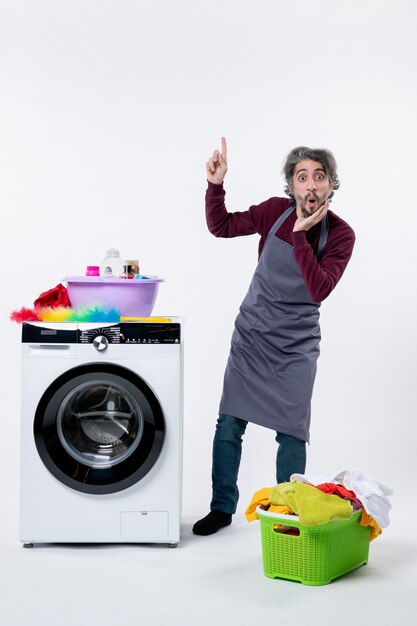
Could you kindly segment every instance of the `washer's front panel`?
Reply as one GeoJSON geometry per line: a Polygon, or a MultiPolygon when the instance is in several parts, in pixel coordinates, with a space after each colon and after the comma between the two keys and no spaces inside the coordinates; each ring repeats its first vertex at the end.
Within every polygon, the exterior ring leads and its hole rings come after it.
{"type": "Polygon", "coordinates": [[[157,345],[151,341],[157,336],[127,332],[123,325],[100,325],[78,324],[74,340],[74,328],[65,328],[73,334],[64,337],[58,334],[44,332],[39,336],[40,330],[64,330],[39,323],[34,334],[26,332],[22,356],[21,540],[25,542],[88,542],[149,541],[174,543],[179,541],[182,460],[182,372],[179,328],[173,333],[164,328],[157,345]],[[103,335],[110,338],[107,351],[99,352],[93,344],[95,337],[103,335]],[[95,331],[81,342],[81,331],[95,331]],[[111,340],[120,333],[120,344],[111,340]],[[56,342],[45,340],[46,337],[60,339],[56,342]]]}

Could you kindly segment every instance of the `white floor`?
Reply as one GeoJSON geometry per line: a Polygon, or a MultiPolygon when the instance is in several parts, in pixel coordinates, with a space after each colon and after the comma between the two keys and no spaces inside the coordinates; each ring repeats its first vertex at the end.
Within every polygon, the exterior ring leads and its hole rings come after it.
{"type": "Polygon", "coordinates": [[[182,540],[176,549],[155,545],[44,545],[25,550],[17,540],[18,530],[17,498],[10,494],[8,506],[3,509],[0,527],[0,562],[1,574],[0,597],[0,623],[4,626],[146,625],[157,626],[195,625],[238,626],[266,623],[279,625],[316,626],[355,624],[368,626],[415,625],[417,612],[417,543],[411,518],[408,524],[398,504],[392,514],[392,525],[370,546],[370,557],[367,565],[325,586],[311,587],[289,581],[268,579],[263,575],[259,523],[248,524],[241,514],[236,515],[232,526],[210,537],[203,538],[192,535],[191,527],[200,512],[186,512],[183,519],[182,540]]]}

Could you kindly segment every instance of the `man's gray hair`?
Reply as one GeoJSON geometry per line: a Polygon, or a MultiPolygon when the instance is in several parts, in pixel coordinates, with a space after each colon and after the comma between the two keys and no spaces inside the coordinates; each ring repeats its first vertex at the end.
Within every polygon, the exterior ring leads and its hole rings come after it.
{"type": "Polygon", "coordinates": [[[319,148],[309,148],[304,146],[300,146],[293,149],[288,155],[285,161],[282,171],[286,182],[285,193],[290,196],[293,201],[295,201],[293,193],[293,178],[296,165],[300,162],[306,160],[311,160],[321,163],[326,175],[328,176],[333,188],[329,198],[331,199],[335,190],[339,189],[340,183],[337,173],[337,164],[334,156],[330,150],[319,148]]]}

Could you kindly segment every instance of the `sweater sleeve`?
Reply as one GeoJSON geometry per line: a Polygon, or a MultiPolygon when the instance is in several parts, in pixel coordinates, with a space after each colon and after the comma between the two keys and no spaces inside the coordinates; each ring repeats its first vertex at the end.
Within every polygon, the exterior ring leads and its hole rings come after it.
{"type": "Polygon", "coordinates": [[[337,236],[328,241],[325,247],[323,257],[318,261],[311,246],[306,237],[306,231],[293,232],[292,237],[294,248],[294,255],[313,300],[316,302],[320,302],[327,298],[339,281],[351,257],[355,241],[354,231],[344,222],[343,226],[337,236]]]}
{"type": "Polygon", "coordinates": [[[248,210],[240,212],[228,212],[225,203],[225,191],[222,184],[216,185],[208,183],[205,200],[206,220],[209,231],[216,237],[230,238],[243,235],[262,234],[263,218],[269,200],[257,205],[251,206],[248,210]]]}

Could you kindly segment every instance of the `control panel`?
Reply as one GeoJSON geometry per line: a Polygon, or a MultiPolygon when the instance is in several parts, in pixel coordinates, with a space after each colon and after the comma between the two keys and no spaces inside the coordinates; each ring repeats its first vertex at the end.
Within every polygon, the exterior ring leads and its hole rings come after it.
{"type": "Polygon", "coordinates": [[[89,329],[78,328],[78,342],[82,344],[89,343],[93,343],[97,337],[104,337],[108,344],[125,344],[129,345],[148,344],[179,344],[181,339],[180,334],[180,324],[176,323],[142,323],[129,322],[89,329]]]}
{"type": "Polygon", "coordinates": [[[94,344],[98,350],[103,350],[109,344],[124,344],[128,345],[149,344],[179,344],[181,340],[181,328],[179,323],[140,322],[124,322],[112,324],[107,324],[103,326],[88,323],[56,324],[47,324],[24,322],[22,328],[22,343],[67,343],[94,344]]]}

